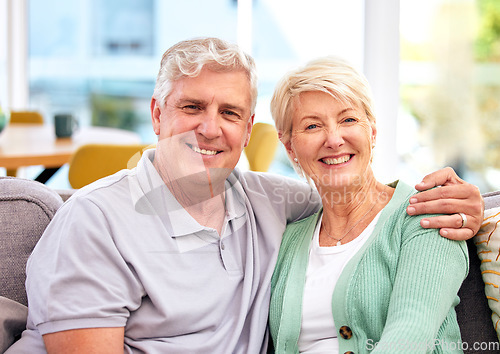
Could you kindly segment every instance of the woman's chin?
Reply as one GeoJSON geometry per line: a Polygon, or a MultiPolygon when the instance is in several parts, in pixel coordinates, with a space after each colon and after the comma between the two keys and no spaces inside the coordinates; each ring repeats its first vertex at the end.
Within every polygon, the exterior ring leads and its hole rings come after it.
{"type": "Polygon", "coordinates": [[[350,174],[344,173],[340,174],[332,173],[328,173],[312,178],[315,183],[317,187],[321,187],[335,189],[340,189],[350,187],[354,185],[360,185],[362,182],[362,177],[356,174],[350,174]]]}

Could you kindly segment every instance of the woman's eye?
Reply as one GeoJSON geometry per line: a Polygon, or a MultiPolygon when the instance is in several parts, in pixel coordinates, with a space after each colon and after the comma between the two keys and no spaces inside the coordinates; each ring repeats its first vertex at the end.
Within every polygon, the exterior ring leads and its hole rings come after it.
{"type": "Polygon", "coordinates": [[[311,124],[307,126],[306,129],[307,130],[309,130],[317,128],[317,125],[315,124],[311,124]]]}
{"type": "Polygon", "coordinates": [[[349,123],[353,123],[357,121],[355,118],[346,118],[344,121],[344,122],[349,123]]]}

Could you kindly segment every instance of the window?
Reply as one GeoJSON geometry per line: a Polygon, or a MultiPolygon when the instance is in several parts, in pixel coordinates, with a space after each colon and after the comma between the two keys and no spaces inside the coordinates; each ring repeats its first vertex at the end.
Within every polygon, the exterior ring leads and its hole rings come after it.
{"type": "MultiPolygon", "coordinates": [[[[168,47],[180,40],[192,37],[214,36],[238,42],[238,19],[238,1],[228,0],[196,1],[152,0],[75,1],[53,0],[29,0],[29,105],[42,111],[47,118],[58,112],[71,111],[80,119],[81,124],[108,125],[138,131],[145,142],[155,141],[150,122],[149,104],[161,56],[168,47]]],[[[260,85],[256,121],[272,122],[269,111],[269,103],[275,83],[285,71],[317,56],[330,54],[344,57],[359,67],[363,65],[364,1],[318,0],[311,1],[305,6],[303,1],[267,0],[253,0],[246,16],[250,21],[247,36],[252,41],[249,50],[257,62],[260,85]]],[[[277,159],[277,173],[294,174],[282,151],[277,159]]]]}
{"type": "MultiPolygon", "coordinates": [[[[145,143],[156,140],[150,125],[149,104],[161,56],[168,47],[182,39],[201,36],[214,36],[242,44],[256,59],[260,81],[256,121],[271,122],[269,103],[276,80],[287,70],[321,55],[337,55],[345,58],[365,72],[372,84],[380,81],[375,73],[382,70],[385,87],[374,89],[377,103],[383,102],[380,97],[394,96],[385,106],[394,106],[398,90],[387,90],[387,82],[397,85],[397,71],[388,56],[397,61],[398,49],[387,48],[388,38],[397,38],[397,31],[384,32],[385,21],[378,18],[398,19],[398,0],[388,0],[374,6],[364,0],[313,0],[306,2],[299,0],[185,0],[127,0],[119,1],[77,0],[70,2],[59,0],[23,0],[27,5],[29,35],[28,67],[29,99],[24,100],[27,107],[40,110],[49,122],[56,113],[69,111],[79,118],[81,127],[87,124],[117,126],[139,132],[145,143]],[[380,45],[384,45],[384,52],[379,50],[380,45]],[[372,30],[381,27],[383,32],[372,30]]],[[[382,139],[382,171],[387,171],[396,165],[392,139],[382,139]]],[[[277,173],[294,174],[282,151],[272,166],[277,173]]],[[[391,113],[387,119],[389,127],[395,126],[396,114],[391,113]]],[[[395,136],[391,129],[387,136],[395,136]]]]}
{"type": "Polygon", "coordinates": [[[500,189],[500,102],[498,98],[500,90],[500,32],[497,25],[500,15],[500,2],[493,0],[470,0],[466,1],[434,0],[415,2],[405,1],[401,3],[401,91],[402,113],[398,121],[401,127],[398,148],[406,163],[422,173],[447,165],[452,166],[462,178],[479,186],[482,192],[500,189]]]}

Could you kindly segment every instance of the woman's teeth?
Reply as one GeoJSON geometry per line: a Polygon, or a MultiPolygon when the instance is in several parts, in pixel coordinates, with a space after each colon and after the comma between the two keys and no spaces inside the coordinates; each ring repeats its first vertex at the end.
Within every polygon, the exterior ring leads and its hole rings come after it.
{"type": "Polygon", "coordinates": [[[325,158],[321,160],[326,164],[331,165],[335,165],[339,164],[344,163],[350,160],[351,156],[350,155],[346,155],[338,158],[325,158]]]}

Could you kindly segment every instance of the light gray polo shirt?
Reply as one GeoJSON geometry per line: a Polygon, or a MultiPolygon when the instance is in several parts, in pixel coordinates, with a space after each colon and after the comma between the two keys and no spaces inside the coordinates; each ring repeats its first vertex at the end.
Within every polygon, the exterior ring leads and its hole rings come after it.
{"type": "Polygon", "coordinates": [[[318,209],[320,198],[307,184],[275,175],[234,171],[226,181],[226,214],[221,236],[213,229],[201,226],[182,208],[166,187],[152,164],[155,150],[148,150],[135,169],[122,171],[80,190],[59,210],[30,257],[27,268],[27,289],[29,301],[28,329],[11,351],[44,352],[41,334],[80,328],[125,326],[125,352],[174,353],[257,353],[266,351],[270,282],[282,234],[287,223],[308,216],[318,209]]]}

